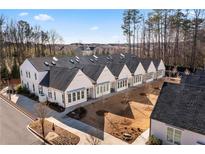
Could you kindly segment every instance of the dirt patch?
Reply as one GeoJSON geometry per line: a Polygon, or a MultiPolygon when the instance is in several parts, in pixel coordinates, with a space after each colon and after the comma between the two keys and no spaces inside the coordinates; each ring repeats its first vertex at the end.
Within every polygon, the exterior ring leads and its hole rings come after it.
{"type": "Polygon", "coordinates": [[[146,84],[141,87],[133,87],[127,92],[123,93],[119,93],[113,96],[103,100],[84,106],[87,112],[86,116],[79,120],[92,126],[108,133],[128,143],[132,143],[142,132],[149,128],[150,120],[150,115],[157,100],[157,98],[160,92],[161,87],[164,81],[165,80],[159,80],[152,83],[146,84]],[[158,86],[160,88],[154,88],[158,86]],[[143,92],[145,95],[141,95],[143,92]]]}
{"type": "MultiPolygon", "coordinates": [[[[68,131],[58,126],[57,126],[50,122],[46,120],[45,119],[44,128],[45,132],[45,136],[47,136],[49,132],[53,132],[59,136],[55,138],[49,141],[52,143],[58,145],[75,145],[79,143],[80,139],[79,137],[68,131]]],[[[38,120],[36,121],[35,121],[30,124],[29,125],[31,129],[32,129],[39,134],[41,135],[39,136],[43,136],[42,133],[42,128],[39,120],[38,120]]]]}

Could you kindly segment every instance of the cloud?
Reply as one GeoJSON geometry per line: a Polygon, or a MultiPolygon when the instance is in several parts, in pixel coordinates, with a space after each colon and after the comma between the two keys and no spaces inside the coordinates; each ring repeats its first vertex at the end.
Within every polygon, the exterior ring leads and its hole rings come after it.
{"type": "Polygon", "coordinates": [[[99,27],[98,26],[94,26],[90,28],[90,30],[95,31],[99,29],[99,27]]]}
{"type": "Polygon", "coordinates": [[[40,21],[53,21],[54,19],[54,18],[46,14],[41,14],[34,16],[34,19],[40,21]]]}
{"type": "Polygon", "coordinates": [[[24,12],[20,12],[22,13],[19,13],[19,16],[23,17],[21,16],[26,16],[30,13],[24,12]]]}

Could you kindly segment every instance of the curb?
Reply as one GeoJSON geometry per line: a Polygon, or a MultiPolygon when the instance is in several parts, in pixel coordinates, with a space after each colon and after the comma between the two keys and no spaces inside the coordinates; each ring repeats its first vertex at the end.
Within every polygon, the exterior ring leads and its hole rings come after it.
{"type": "Polygon", "coordinates": [[[54,145],[54,144],[50,142],[45,139],[38,133],[34,130],[28,125],[27,124],[27,129],[35,136],[44,143],[48,145],[54,145]]]}

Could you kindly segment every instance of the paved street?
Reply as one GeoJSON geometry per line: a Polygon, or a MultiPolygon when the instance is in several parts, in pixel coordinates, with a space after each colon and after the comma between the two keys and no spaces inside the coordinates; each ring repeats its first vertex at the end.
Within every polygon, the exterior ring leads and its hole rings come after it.
{"type": "Polygon", "coordinates": [[[29,145],[34,144],[41,144],[43,143],[39,140],[32,134],[28,131],[26,127],[31,121],[30,119],[11,106],[0,98],[0,144],[16,144],[18,145],[25,144],[29,145]]]}

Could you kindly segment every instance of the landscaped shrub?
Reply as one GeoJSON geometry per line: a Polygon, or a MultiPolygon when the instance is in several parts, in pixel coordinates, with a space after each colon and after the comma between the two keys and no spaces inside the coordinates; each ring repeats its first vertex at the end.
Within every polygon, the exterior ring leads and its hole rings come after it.
{"type": "Polygon", "coordinates": [[[26,87],[18,86],[16,90],[17,94],[29,95],[30,93],[28,89],[26,87]]]}
{"type": "Polygon", "coordinates": [[[75,119],[79,120],[86,116],[87,112],[87,110],[85,108],[81,107],[79,108],[78,108],[68,113],[67,116],[68,116],[75,119]]]}
{"type": "Polygon", "coordinates": [[[148,142],[145,144],[152,145],[161,145],[162,144],[162,140],[158,139],[156,136],[152,135],[149,137],[149,138],[148,142]]]}
{"type": "Polygon", "coordinates": [[[65,108],[61,106],[57,103],[53,102],[49,102],[49,100],[47,104],[49,105],[47,106],[54,110],[58,112],[62,112],[65,111],[65,108]]]}

